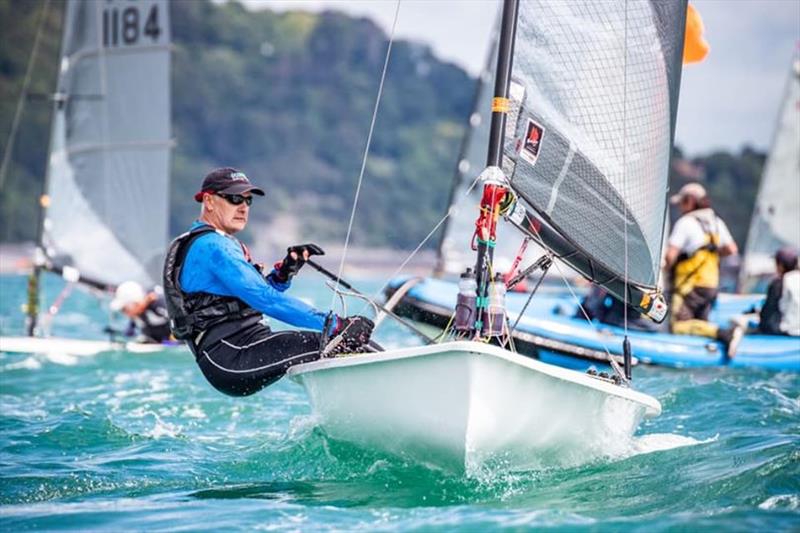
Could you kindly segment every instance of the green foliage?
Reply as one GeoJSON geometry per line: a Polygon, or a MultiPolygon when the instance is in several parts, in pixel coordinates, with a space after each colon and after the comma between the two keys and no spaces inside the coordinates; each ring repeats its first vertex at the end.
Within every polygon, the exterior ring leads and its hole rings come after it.
{"type": "Polygon", "coordinates": [[[47,158],[47,144],[51,105],[46,96],[53,92],[56,78],[63,2],[52,1],[45,14],[42,1],[26,1],[0,0],[0,154],[5,155],[8,148],[13,120],[20,97],[36,31],[42,21],[41,39],[28,90],[30,96],[25,101],[8,169],[0,184],[0,242],[35,240],[38,220],[37,199],[42,192],[47,158]]]}
{"type": "MultiPolygon", "coordinates": [[[[314,15],[303,13],[248,12],[236,3],[217,5],[194,1],[172,3],[173,37],[175,44],[173,87],[174,132],[178,142],[173,164],[172,230],[179,231],[196,213],[196,205],[186,199],[195,191],[203,173],[213,166],[232,165],[243,169],[268,192],[270,210],[252,210],[254,220],[288,211],[301,221],[303,235],[320,240],[343,240],[358,179],[388,42],[385,34],[370,21],[353,19],[332,11],[314,15]]],[[[461,69],[437,61],[427,48],[399,41],[394,47],[372,143],[353,236],[355,243],[413,247],[434,225],[443,212],[462,125],[467,117],[474,82],[461,69]]]]}

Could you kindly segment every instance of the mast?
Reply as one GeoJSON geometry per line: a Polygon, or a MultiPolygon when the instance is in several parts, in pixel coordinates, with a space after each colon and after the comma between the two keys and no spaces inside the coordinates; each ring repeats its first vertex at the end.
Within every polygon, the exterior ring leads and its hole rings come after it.
{"type": "MultiPolygon", "coordinates": [[[[41,276],[41,272],[45,266],[45,255],[43,242],[44,228],[44,222],[49,201],[49,197],[47,194],[50,170],[51,165],[47,164],[40,194],[38,200],[38,214],[36,234],[36,246],[33,261],[33,268],[28,278],[26,310],[26,332],[29,337],[34,335],[38,317],[39,287],[41,276]]],[[[52,123],[58,106],[64,105],[63,99],[59,98],[59,91],[60,73],[56,78],[56,87],[54,92],[51,118],[49,128],[47,156],[49,160],[53,140],[52,123]]],[[[65,2],[62,12],[62,36],[68,7],[65,2]]],[[[63,38],[59,51],[59,57],[63,57],[64,43],[63,38]]],[[[46,2],[43,7],[45,16],[50,3],[46,2]]]]}
{"type": "Polygon", "coordinates": [[[41,272],[44,268],[43,231],[44,221],[47,205],[49,198],[46,193],[47,187],[47,177],[45,177],[42,191],[39,197],[39,217],[37,223],[36,247],[34,252],[33,267],[28,279],[27,290],[27,298],[26,309],[27,313],[26,326],[26,332],[28,336],[34,336],[38,315],[39,287],[41,272]]]}
{"type": "Polygon", "coordinates": [[[504,0],[499,45],[489,143],[486,169],[482,178],[484,186],[476,232],[477,254],[475,271],[477,282],[477,307],[476,334],[480,336],[484,317],[488,310],[488,291],[493,258],[497,224],[500,206],[507,193],[506,181],[502,173],[502,162],[505,124],[510,105],[508,97],[513,61],[513,56],[519,0],[504,0]]]}
{"type": "Polygon", "coordinates": [[[509,109],[508,95],[513,63],[514,42],[516,29],[518,0],[504,0],[495,84],[495,95],[493,103],[489,147],[489,152],[487,158],[487,166],[501,167],[506,116],[509,109]]]}

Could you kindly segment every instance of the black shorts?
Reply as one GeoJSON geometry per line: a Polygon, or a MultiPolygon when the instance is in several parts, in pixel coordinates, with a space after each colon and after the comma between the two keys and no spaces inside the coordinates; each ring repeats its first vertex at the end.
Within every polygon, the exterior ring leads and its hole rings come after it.
{"type": "Polygon", "coordinates": [[[237,328],[237,324],[227,323],[213,328],[213,335],[209,335],[209,342],[201,340],[199,345],[190,344],[199,367],[209,383],[222,393],[233,396],[248,396],[279,380],[291,366],[318,360],[320,356],[320,333],[311,331],[273,331],[268,327],[260,323],[247,325],[237,328]]]}
{"type": "Polygon", "coordinates": [[[674,309],[673,314],[675,312],[674,321],[684,321],[693,319],[708,320],[709,315],[717,297],[718,290],[713,288],[699,287],[694,287],[690,292],[683,297],[683,301],[679,309],[674,309]]]}

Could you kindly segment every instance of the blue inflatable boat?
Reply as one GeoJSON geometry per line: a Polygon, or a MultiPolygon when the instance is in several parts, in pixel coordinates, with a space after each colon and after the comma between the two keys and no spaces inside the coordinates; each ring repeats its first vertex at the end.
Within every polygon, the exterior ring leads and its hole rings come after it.
{"type": "MultiPolygon", "coordinates": [[[[574,317],[577,307],[575,299],[568,294],[536,294],[512,335],[518,351],[550,363],[573,368],[585,368],[589,365],[607,363],[610,355],[621,362],[624,329],[574,317]]],[[[636,362],[680,368],[721,366],[738,367],[755,367],[779,371],[800,371],[800,338],[785,336],[745,335],[734,358],[726,358],[724,347],[720,343],[704,337],[629,330],[628,334],[636,362]]],[[[399,301],[394,311],[403,316],[444,329],[450,320],[457,296],[457,284],[450,281],[426,278],[414,285],[399,301]]],[[[760,303],[763,297],[759,296],[722,294],[709,320],[725,325],[734,316],[760,303]]],[[[512,325],[528,299],[528,293],[509,293],[505,299],[510,320],[512,325]]],[[[398,278],[389,283],[387,297],[392,294],[409,278],[398,278]]]]}

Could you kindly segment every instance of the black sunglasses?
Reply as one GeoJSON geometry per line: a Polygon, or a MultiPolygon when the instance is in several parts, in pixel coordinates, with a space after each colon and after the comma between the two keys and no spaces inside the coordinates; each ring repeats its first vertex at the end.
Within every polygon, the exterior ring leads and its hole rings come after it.
{"type": "Polygon", "coordinates": [[[217,193],[217,196],[221,197],[231,204],[234,205],[240,205],[245,202],[248,207],[252,204],[253,198],[252,196],[246,196],[239,194],[227,194],[217,193]]]}

